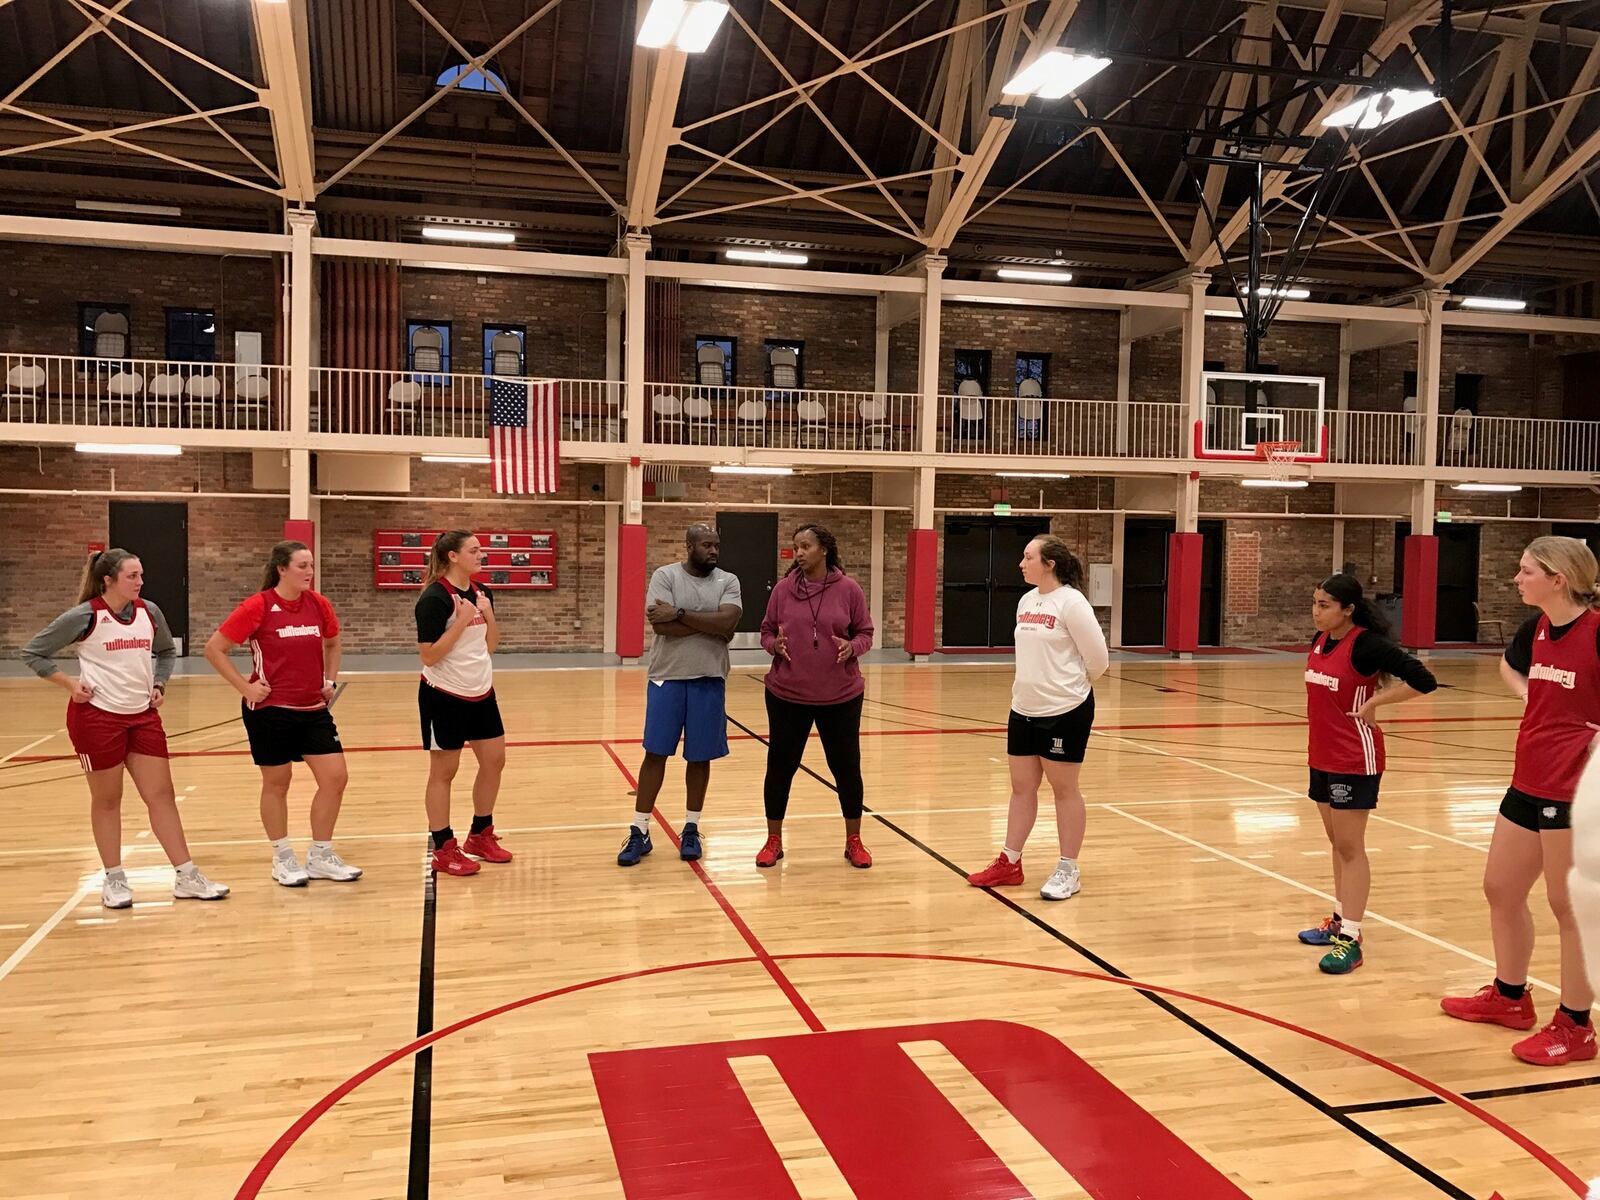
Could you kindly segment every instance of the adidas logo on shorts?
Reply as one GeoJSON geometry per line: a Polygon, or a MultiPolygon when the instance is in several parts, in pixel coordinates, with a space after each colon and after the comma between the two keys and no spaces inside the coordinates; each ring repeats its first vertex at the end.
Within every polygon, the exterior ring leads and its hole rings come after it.
{"type": "Polygon", "coordinates": [[[1543,817],[1547,819],[1554,819],[1557,815],[1558,809],[1554,806],[1547,806],[1542,811],[1543,817]]]}

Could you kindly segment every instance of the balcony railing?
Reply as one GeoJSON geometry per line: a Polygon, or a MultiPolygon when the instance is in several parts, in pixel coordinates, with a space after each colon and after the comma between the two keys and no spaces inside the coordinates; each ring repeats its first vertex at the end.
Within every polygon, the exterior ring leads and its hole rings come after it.
{"type": "Polygon", "coordinates": [[[576,379],[543,379],[458,373],[430,375],[413,372],[322,367],[315,372],[311,429],[321,433],[487,439],[492,386],[529,390],[531,403],[538,388],[554,387],[559,402],[560,436],[563,442],[619,442],[624,440],[623,384],[615,381],[576,379]]]}
{"type": "Polygon", "coordinates": [[[0,422],[63,426],[148,429],[174,431],[206,429],[279,431],[287,428],[288,369],[280,365],[233,364],[0,353],[0,422]]]}
{"type": "Polygon", "coordinates": [[[942,453],[1034,457],[1101,457],[1176,458],[1188,454],[1183,433],[1182,406],[1168,403],[1134,402],[1127,405],[1125,421],[1119,426],[1117,402],[1111,401],[948,395],[939,397],[938,451],[942,453]]]}
{"type": "Polygon", "coordinates": [[[917,426],[919,398],[916,394],[685,385],[651,383],[646,385],[646,415],[649,425],[646,441],[684,446],[773,447],[836,450],[911,451],[918,449],[917,426]]]}
{"type": "Polygon", "coordinates": [[[1440,466],[1555,471],[1600,472],[1600,422],[1506,417],[1487,417],[1459,413],[1439,416],[1438,461],[1440,466]]]}
{"type": "Polygon", "coordinates": [[[1419,426],[1416,415],[1398,411],[1334,410],[1326,414],[1329,427],[1329,461],[1336,463],[1394,466],[1413,465],[1421,450],[1415,444],[1415,432],[1419,426]]]}

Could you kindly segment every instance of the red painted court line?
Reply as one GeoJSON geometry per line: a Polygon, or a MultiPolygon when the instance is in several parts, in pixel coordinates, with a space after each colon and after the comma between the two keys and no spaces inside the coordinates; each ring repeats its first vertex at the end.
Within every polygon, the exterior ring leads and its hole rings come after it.
{"type": "MultiPolygon", "coordinates": [[[[1305,726],[1303,719],[1230,722],[1150,723],[1096,726],[1096,733],[1243,729],[1305,726]]],[[[870,730],[861,731],[861,737],[894,737],[962,734],[996,734],[1008,732],[1005,726],[972,725],[961,727],[942,727],[870,730]]],[[[613,738],[555,739],[506,741],[507,748],[545,748],[623,745],[642,745],[642,738],[613,738]]],[[[1473,716],[1405,717],[1384,718],[1384,726],[1503,722],[1516,726],[1517,717],[1473,716]]],[[[170,752],[170,758],[225,757],[246,757],[251,752],[246,748],[170,752]]],[[[344,754],[422,751],[421,744],[344,747],[344,754]]],[[[77,761],[75,754],[18,756],[10,761],[17,763],[39,763],[77,761]]],[[[729,734],[729,741],[757,740],[746,734],[729,734]]]]}
{"type": "MultiPolygon", "coordinates": [[[[1501,1133],[1580,1196],[1587,1194],[1587,1184],[1549,1152],[1470,1100],[1392,1062],[1315,1031],[1246,1008],[1176,989],[1092,971],[999,959],[906,952],[812,952],[779,955],[785,961],[841,959],[913,960],[1016,968],[1122,986],[1201,1004],[1267,1023],[1343,1051],[1421,1087],[1501,1133]]],[[[305,1132],[340,1100],[384,1070],[447,1037],[497,1017],[547,1000],[647,976],[761,961],[752,957],[737,957],[647,968],[569,985],[510,1002],[460,1020],[398,1048],[338,1085],[291,1124],[254,1166],[236,1194],[235,1200],[255,1200],[275,1167],[305,1132]]]]}
{"type": "MultiPolygon", "coordinates": [[[[710,880],[699,861],[693,861],[688,864],[716,902],[750,947],[757,958],[770,974],[812,1032],[826,1032],[825,1027],[759,940],[714,882],[710,880]]],[[[637,779],[617,755],[611,745],[603,742],[602,746],[632,788],[638,789],[637,779]]],[[[656,807],[652,811],[653,818],[661,825],[675,848],[681,845],[679,835],[656,807]]]]}

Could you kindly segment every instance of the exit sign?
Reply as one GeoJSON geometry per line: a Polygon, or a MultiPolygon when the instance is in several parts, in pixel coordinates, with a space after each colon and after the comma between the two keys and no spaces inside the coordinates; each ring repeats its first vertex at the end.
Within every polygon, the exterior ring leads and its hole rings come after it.
{"type": "Polygon", "coordinates": [[[1436,513],[1435,521],[1439,523],[1451,523],[1453,517],[1450,511],[1441,510],[1436,513]]]}
{"type": "Polygon", "coordinates": [[[1002,516],[1009,515],[1011,511],[1011,505],[1006,502],[996,502],[993,506],[993,514],[1002,516]]]}

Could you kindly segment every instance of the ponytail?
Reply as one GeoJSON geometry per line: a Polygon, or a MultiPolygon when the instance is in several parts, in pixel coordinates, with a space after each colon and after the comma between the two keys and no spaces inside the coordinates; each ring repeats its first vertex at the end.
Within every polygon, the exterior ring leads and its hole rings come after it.
{"type": "Polygon", "coordinates": [[[437,537],[432,547],[423,580],[423,587],[430,585],[446,574],[450,565],[450,554],[460,551],[465,542],[474,536],[469,530],[451,530],[442,533],[437,537]]]}
{"type": "Polygon", "coordinates": [[[302,550],[309,550],[308,546],[301,541],[287,540],[276,544],[270,552],[260,590],[264,591],[276,588],[280,580],[282,570],[289,566],[295,554],[302,550]]]}
{"type": "Polygon", "coordinates": [[[86,563],[80,582],[79,604],[104,595],[107,579],[114,580],[119,576],[126,561],[137,556],[123,549],[113,548],[90,555],[86,563]]]}
{"type": "Polygon", "coordinates": [[[1353,608],[1351,619],[1354,625],[1386,638],[1392,636],[1388,620],[1365,596],[1360,582],[1348,573],[1337,573],[1322,581],[1319,588],[1333,598],[1343,608],[1353,608]]]}
{"type": "Polygon", "coordinates": [[[1057,582],[1084,591],[1084,578],[1082,564],[1065,542],[1051,535],[1044,535],[1031,540],[1036,547],[1041,561],[1050,564],[1057,582]]]}

